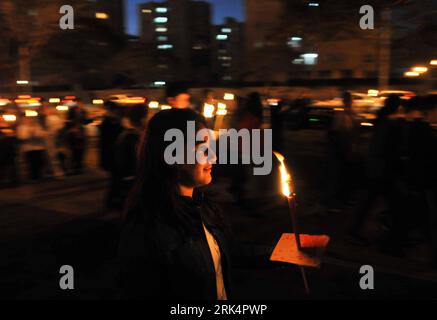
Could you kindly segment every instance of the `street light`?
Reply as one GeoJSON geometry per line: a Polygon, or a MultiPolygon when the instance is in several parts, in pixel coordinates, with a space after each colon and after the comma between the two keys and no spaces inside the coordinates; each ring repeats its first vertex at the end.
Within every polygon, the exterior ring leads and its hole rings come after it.
{"type": "Polygon", "coordinates": [[[405,72],[404,75],[407,77],[419,77],[420,75],[420,73],[412,71],[407,71],[409,72],[405,72]]]}
{"type": "Polygon", "coordinates": [[[214,116],[215,106],[211,104],[205,103],[204,106],[204,110],[203,114],[205,118],[213,118],[214,116]]]}
{"type": "Polygon", "coordinates": [[[149,106],[150,109],[158,109],[159,107],[159,102],[157,101],[151,101],[148,106],[149,106]]]}
{"type": "Polygon", "coordinates": [[[414,67],[411,69],[412,71],[420,74],[425,73],[429,70],[428,69],[427,67],[420,66],[416,66],[418,67],[414,67]]]}

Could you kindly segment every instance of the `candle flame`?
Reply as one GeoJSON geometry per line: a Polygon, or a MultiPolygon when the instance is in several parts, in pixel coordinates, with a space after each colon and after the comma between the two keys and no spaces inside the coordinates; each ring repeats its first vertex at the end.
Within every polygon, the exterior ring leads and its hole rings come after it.
{"type": "Polygon", "coordinates": [[[284,161],[285,159],[283,155],[277,152],[274,152],[274,154],[280,163],[280,167],[279,167],[281,179],[281,186],[283,195],[289,198],[293,197],[294,195],[292,183],[292,178],[290,174],[288,172],[285,165],[284,161]]]}

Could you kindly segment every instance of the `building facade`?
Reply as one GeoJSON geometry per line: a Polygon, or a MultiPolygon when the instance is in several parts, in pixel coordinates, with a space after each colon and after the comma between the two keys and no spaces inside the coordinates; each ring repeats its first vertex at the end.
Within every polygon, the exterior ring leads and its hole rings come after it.
{"type": "MultiPolygon", "coordinates": [[[[246,0],[246,13],[247,19],[246,26],[247,80],[251,81],[274,82],[284,83],[296,79],[338,79],[361,78],[377,78],[378,64],[378,38],[373,35],[369,36],[368,31],[360,31],[358,20],[352,25],[348,25],[345,21],[340,27],[335,20],[325,20],[326,8],[317,2],[297,1],[293,8],[286,0],[246,0]]],[[[335,18],[335,7],[332,14],[335,18]]]]}
{"type": "Polygon", "coordinates": [[[140,39],[154,48],[156,60],[163,70],[163,75],[161,80],[172,81],[204,82],[210,80],[211,70],[211,5],[203,1],[177,0],[170,0],[162,3],[150,2],[139,6],[140,18],[140,39]]]}
{"type": "Polygon", "coordinates": [[[237,21],[233,18],[226,18],[223,24],[214,26],[212,38],[213,44],[213,77],[216,82],[223,83],[236,82],[241,81],[244,75],[244,69],[242,69],[244,53],[244,24],[237,21]]]}

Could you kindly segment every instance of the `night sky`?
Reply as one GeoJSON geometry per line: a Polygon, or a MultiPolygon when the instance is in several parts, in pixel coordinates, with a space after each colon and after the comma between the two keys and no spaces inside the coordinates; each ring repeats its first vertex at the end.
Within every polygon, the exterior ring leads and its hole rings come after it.
{"type": "MultiPolygon", "coordinates": [[[[218,24],[222,23],[224,17],[234,17],[241,21],[244,19],[244,15],[243,0],[209,0],[207,1],[213,4],[213,9],[214,23],[218,24]]],[[[127,33],[129,34],[138,35],[138,25],[137,18],[138,12],[137,8],[138,4],[148,2],[150,2],[146,0],[125,0],[127,8],[126,13],[127,29],[127,33]]],[[[164,0],[155,0],[155,2],[164,2],[164,0]]]]}

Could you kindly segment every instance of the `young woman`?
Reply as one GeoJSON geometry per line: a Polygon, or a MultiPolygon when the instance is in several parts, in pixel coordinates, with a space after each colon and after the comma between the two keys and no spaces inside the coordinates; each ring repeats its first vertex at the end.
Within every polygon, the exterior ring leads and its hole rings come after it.
{"type": "MultiPolygon", "coordinates": [[[[149,299],[190,299],[225,300],[233,295],[230,280],[230,266],[228,246],[228,235],[221,214],[216,207],[198,188],[209,184],[212,180],[211,174],[213,155],[206,152],[202,155],[211,159],[191,165],[168,165],[164,158],[165,151],[170,142],[163,141],[166,131],[170,129],[178,129],[185,133],[188,121],[195,121],[196,131],[206,128],[204,119],[197,113],[191,110],[173,109],[160,112],[150,120],[140,147],[136,185],[131,192],[126,211],[126,222],[122,234],[119,252],[121,269],[120,279],[123,298],[134,299],[142,298],[149,299]]],[[[206,135],[204,141],[196,142],[196,149],[189,152],[197,152],[204,147],[208,139],[206,135]]]]}

